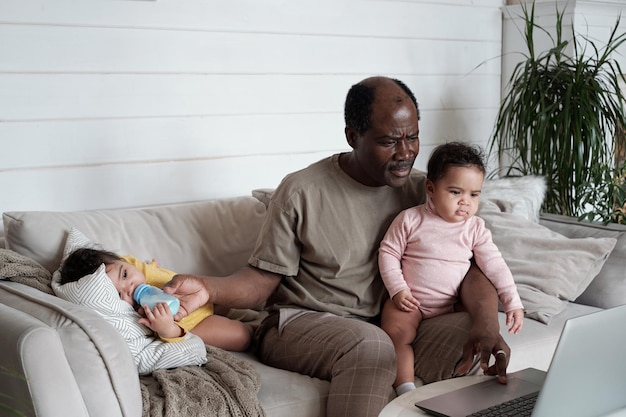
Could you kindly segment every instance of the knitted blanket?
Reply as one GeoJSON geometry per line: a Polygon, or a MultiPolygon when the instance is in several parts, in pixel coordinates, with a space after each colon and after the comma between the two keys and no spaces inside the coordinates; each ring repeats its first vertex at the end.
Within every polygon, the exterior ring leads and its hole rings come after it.
{"type": "Polygon", "coordinates": [[[4,249],[0,249],[0,279],[8,280],[30,286],[52,295],[54,294],[52,290],[51,284],[52,274],[37,262],[30,258],[17,253],[11,250],[4,249]]]}
{"type": "Polygon", "coordinates": [[[189,366],[166,370],[162,369],[154,371],[151,376],[141,377],[141,385],[143,404],[143,417],[194,417],[198,416],[237,417],[247,417],[266,416],[258,401],[257,395],[260,385],[258,375],[249,363],[238,359],[226,351],[207,345],[207,363],[199,367],[189,366]]]}
{"type": "MultiPolygon", "coordinates": [[[[208,362],[201,366],[188,366],[171,369],[161,369],[140,378],[143,407],[143,417],[186,417],[209,416],[227,417],[266,416],[256,397],[260,387],[260,377],[249,363],[236,357],[230,353],[215,347],[207,346],[208,362]]],[[[0,279],[21,283],[53,295],[51,284],[52,274],[34,260],[10,250],[0,249],[0,279]]]]}

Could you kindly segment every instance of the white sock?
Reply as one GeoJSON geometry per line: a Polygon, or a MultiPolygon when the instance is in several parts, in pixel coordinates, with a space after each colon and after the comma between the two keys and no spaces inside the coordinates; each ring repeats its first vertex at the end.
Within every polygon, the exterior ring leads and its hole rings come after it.
{"type": "Polygon", "coordinates": [[[397,396],[399,396],[403,394],[412,390],[416,389],[415,383],[411,382],[406,382],[397,386],[395,389],[397,396]]]}

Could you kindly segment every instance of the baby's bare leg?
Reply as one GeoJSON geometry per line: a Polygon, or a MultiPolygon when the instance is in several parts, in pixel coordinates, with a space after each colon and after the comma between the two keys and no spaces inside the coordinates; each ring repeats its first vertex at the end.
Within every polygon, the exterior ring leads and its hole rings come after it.
{"type": "Polygon", "coordinates": [[[195,327],[190,332],[202,338],[205,344],[231,351],[246,351],[250,345],[253,331],[249,324],[218,315],[213,315],[204,319],[195,327]]]}
{"type": "Polygon", "coordinates": [[[394,384],[394,388],[403,383],[408,382],[414,382],[415,378],[414,371],[414,353],[412,345],[417,333],[417,328],[422,319],[422,315],[420,311],[406,312],[399,310],[391,300],[387,300],[382,311],[381,322],[381,326],[390,337],[394,345],[397,359],[397,376],[394,384]]]}

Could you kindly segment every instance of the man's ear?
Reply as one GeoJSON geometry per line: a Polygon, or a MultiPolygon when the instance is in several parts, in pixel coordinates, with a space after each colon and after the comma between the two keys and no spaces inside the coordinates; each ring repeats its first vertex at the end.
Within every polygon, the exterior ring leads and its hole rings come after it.
{"type": "Polygon", "coordinates": [[[345,135],[347,142],[351,148],[355,149],[357,139],[358,137],[358,133],[354,128],[348,127],[346,126],[344,130],[345,135]]]}

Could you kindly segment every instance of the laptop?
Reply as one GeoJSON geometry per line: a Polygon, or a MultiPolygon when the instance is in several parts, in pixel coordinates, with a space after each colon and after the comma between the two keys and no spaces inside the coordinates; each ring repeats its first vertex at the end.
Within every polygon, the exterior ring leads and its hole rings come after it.
{"type": "MultiPolygon", "coordinates": [[[[508,385],[499,384],[495,378],[415,403],[416,407],[434,416],[453,417],[469,416],[479,411],[519,397],[536,396],[536,401],[529,414],[512,414],[516,415],[531,415],[535,417],[553,417],[558,416],[579,417],[602,416],[626,407],[626,305],[566,320],[550,365],[547,372],[529,368],[508,375],[508,385]]],[[[502,412],[494,415],[509,415],[502,412]]]]}

